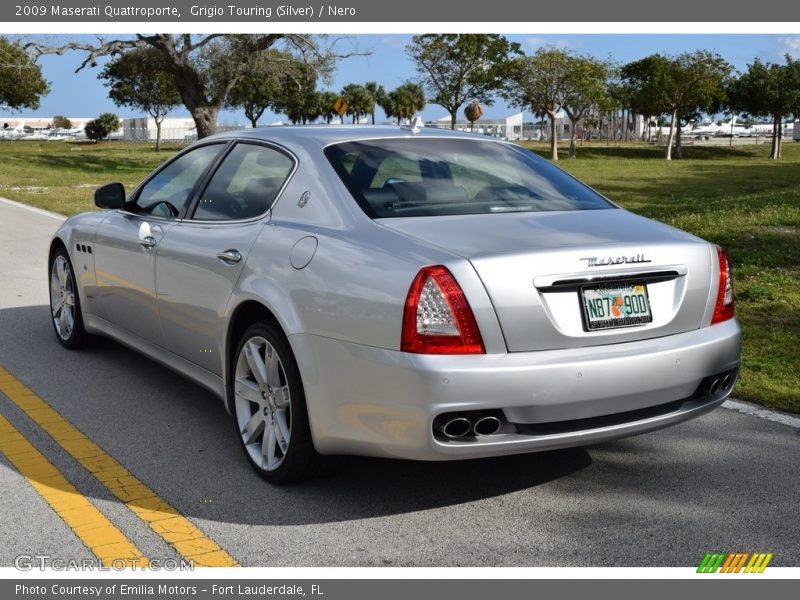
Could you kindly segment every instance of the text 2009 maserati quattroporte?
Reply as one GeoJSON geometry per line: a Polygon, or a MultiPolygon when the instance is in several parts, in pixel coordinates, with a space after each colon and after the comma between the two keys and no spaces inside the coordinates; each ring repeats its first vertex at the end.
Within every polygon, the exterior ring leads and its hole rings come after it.
{"type": "Polygon", "coordinates": [[[252,466],[269,481],[284,482],[312,475],[327,454],[358,454],[426,460],[473,458],[583,445],[654,430],[695,417],[719,405],[731,393],[739,368],[740,330],[734,315],[730,268],[724,250],[686,233],[627,212],[547,162],[513,144],[484,137],[415,127],[393,128],[354,126],[256,129],[218,135],[197,142],[167,162],[127,196],[120,183],[98,189],[95,204],[106,210],[70,217],[57,232],[51,246],[49,267],[52,319],[60,344],[77,349],[93,334],[106,335],[182,373],[221,397],[235,421],[237,434],[252,466]]]}

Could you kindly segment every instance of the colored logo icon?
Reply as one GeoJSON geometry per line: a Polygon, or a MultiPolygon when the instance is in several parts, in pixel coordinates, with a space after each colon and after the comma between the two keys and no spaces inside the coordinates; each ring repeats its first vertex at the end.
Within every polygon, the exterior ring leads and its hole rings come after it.
{"type": "Polygon", "coordinates": [[[697,569],[696,573],[763,573],[773,558],[773,553],[706,553],[703,559],[697,569]]]}

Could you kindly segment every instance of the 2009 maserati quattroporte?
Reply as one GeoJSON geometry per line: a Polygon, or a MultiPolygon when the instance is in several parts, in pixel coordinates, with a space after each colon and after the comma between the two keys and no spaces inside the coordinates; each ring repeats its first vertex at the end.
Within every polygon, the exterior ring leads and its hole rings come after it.
{"type": "Polygon", "coordinates": [[[77,349],[92,335],[106,335],[182,373],[218,395],[234,418],[237,435],[252,466],[269,481],[286,482],[314,474],[324,455],[356,454],[426,460],[471,458],[584,445],[654,430],[695,417],[719,405],[731,393],[739,368],[740,330],[734,315],[730,267],[723,249],[686,233],[630,213],[522,147],[485,137],[426,129],[352,126],[254,129],[208,137],[180,152],[127,195],[121,184],[108,184],[94,194],[101,211],[70,217],[53,238],[49,262],[52,320],[60,344],[77,349]]]}

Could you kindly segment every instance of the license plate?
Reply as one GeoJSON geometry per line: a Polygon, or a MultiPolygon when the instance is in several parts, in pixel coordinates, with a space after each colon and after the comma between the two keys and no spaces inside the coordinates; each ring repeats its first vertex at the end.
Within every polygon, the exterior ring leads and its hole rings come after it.
{"type": "Polygon", "coordinates": [[[585,327],[586,331],[637,326],[652,322],[652,318],[646,284],[635,283],[617,283],[601,284],[585,287],[580,290],[585,327]]]}

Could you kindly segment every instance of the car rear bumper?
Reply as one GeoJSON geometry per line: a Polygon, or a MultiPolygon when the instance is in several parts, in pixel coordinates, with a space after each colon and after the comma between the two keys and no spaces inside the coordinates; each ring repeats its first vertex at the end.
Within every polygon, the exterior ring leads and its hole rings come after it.
{"type": "Polygon", "coordinates": [[[738,371],[741,341],[739,325],[733,320],[721,324],[657,339],[578,349],[464,356],[435,356],[410,354],[311,335],[295,335],[290,338],[303,377],[312,432],[317,449],[324,454],[359,454],[423,460],[460,459],[546,450],[591,444],[659,429],[700,415],[721,404],[730,394],[738,371]],[[492,411],[503,420],[502,430],[494,435],[450,440],[434,434],[433,420],[443,413],[463,413],[471,411],[492,411]],[[732,376],[731,385],[710,394],[707,383],[723,372],[732,376]]]}

